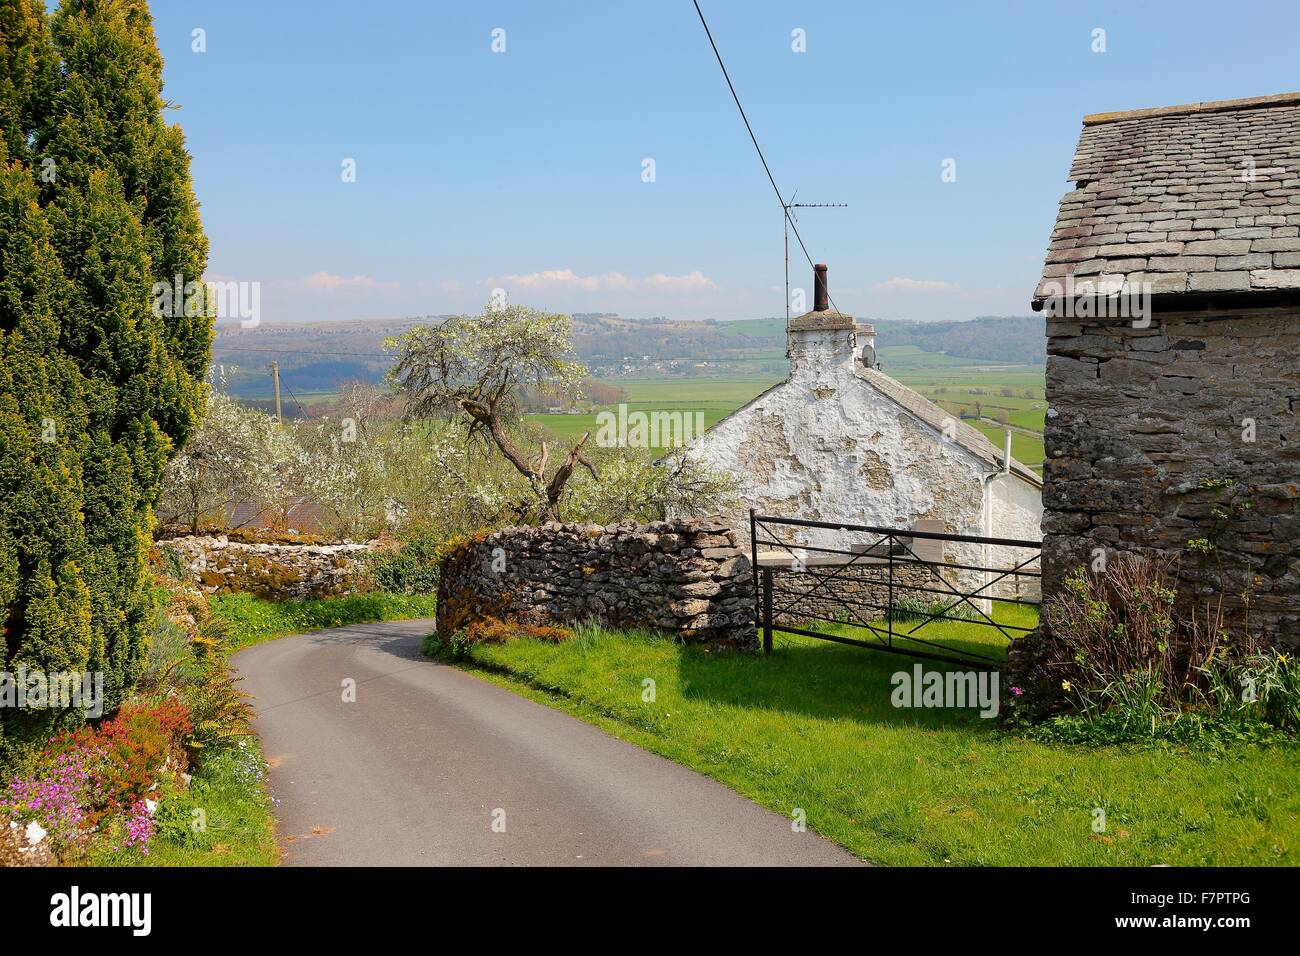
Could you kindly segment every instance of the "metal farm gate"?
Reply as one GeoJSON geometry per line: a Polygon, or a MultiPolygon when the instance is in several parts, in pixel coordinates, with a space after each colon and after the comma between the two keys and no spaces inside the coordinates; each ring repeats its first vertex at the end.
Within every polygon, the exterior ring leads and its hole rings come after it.
{"type": "Polygon", "coordinates": [[[975,628],[988,628],[1009,642],[1034,628],[997,619],[999,605],[1038,604],[1040,541],[960,535],[930,530],[905,530],[758,515],[750,511],[750,524],[757,621],[762,629],[765,654],[772,651],[774,631],[952,663],[991,667],[1001,664],[1001,657],[943,643],[934,623],[957,621],[975,628]],[[796,543],[795,538],[812,539],[816,544],[796,543]]]}

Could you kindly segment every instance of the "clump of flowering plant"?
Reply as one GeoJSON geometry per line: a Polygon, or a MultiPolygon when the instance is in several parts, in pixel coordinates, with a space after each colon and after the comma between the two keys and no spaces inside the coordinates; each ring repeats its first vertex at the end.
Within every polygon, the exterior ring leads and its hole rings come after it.
{"type": "Polygon", "coordinates": [[[79,748],[56,755],[52,762],[35,772],[12,779],[4,795],[5,809],[9,815],[21,820],[38,822],[49,835],[54,846],[66,848],[74,842],[88,821],[88,808],[100,802],[102,787],[95,768],[97,754],[79,748]]]}
{"type": "Polygon", "coordinates": [[[153,838],[155,831],[153,812],[149,801],[137,800],[122,819],[123,835],[120,843],[114,846],[115,851],[134,848],[139,849],[142,854],[147,856],[149,852],[148,843],[153,838]]]}
{"type": "Polygon", "coordinates": [[[65,856],[102,834],[112,840],[114,850],[137,849],[145,853],[155,831],[153,816],[154,800],[185,767],[183,743],[191,728],[188,712],[180,701],[170,700],[151,706],[127,704],[111,719],[51,739],[28,772],[11,780],[0,794],[0,811],[17,821],[35,823],[48,833],[55,851],[65,856]]]}

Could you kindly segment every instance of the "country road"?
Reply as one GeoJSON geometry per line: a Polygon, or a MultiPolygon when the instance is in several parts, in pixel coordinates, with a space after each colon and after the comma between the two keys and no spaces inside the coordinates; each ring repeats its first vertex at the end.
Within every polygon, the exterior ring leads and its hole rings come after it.
{"type": "Polygon", "coordinates": [[[232,659],[257,712],[255,724],[270,766],[270,785],[278,801],[278,832],[285,865],[854,865],[861,861],[812,832],[793,833],[789,818],[768,811],[714,781],[611,736],[594,727],[463,672],[425,659],[418,648],[433,621],[417,620],[336,628],[277,640],[241,651],[232,659]],[[343,699],[354,680],[355,702],[343,699]]]}

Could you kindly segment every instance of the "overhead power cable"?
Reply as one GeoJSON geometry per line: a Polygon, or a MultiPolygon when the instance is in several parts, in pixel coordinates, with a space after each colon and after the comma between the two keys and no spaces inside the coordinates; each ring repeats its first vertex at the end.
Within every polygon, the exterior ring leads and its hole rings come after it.
{"type": "MultiPolygon", "coordinates": [[[[705,31],[723,75],[751,140],[779,202],[783,208],[783,213],[811,269],[815,265],[791,215],[785,199],[777,184],[750,122],[740,101],[736,90],[698,1],[693,0],[694,6],[705,31]]],[[[828,290],[827,295],[832,309],[839,311],[828,290]]]]}

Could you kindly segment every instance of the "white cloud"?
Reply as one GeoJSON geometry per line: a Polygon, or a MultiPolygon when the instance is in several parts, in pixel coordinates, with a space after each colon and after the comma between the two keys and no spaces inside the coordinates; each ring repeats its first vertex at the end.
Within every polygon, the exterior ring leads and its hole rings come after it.
{"type": "Polygon", "coordinates": [[[501,285],[529,289],[572,289],[586,291],[616,290],[621,291],[656,290],[676,292],[714,291],[719,287],[714,281],[697,270],[684,275],[668,275],[661,272],[642,277],[630,276],[617,272],[586,276],[579,275],[570,268],[555,270],[545,270],[519,275],[510,275],[483,280],[485,285],[501,285]]]}
{"type": "Polygon", "coordinates": [[[900,290],[924,292],[956,292],[961,290],[959,284],[938,280],[923,280],[905,277],[894,277],[886,281],[873,283],[872,290],[900,290]]]}
{"type": "Polygon", "coordinates": [[[383,282],[367,276],[359,275],[348,277],[336,275],[325,271],[319,271],[298,281],[297,284],[306,291],[324,293],[353,290],[388,291],[395,291],[401,286],[394,282],[383,282]]]}

